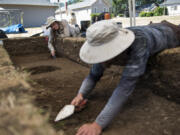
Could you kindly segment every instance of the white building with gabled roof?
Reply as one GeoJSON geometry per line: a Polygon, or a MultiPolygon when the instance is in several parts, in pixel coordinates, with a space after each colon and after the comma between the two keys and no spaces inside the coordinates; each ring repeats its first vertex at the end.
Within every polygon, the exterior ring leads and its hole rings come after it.
{"type": "Polygon", "coordinates": [[[168,14],[171,16],[173,16],[180,15],[180,0],[166,0],[162,5],[162,6],[166,6],[168,10],[168,14]]]}
{"type": "Polygon", "coordinates": [[[56,3],[51,2],[51,0],[0,0],[0,7],[4,8],[5,9],[18,9],[22,11],[23,13],[23,22],[25,27],[38,27],[43,25],[44,24],[45,24],[47,17],[56,15],[55,14],[55,12],[58,8],[58,4],[56,3]]]}
{"type": "Polygon", "coordinates": [[[82,2],[77,3],[67,6],[67,10],[66,11],[66,7],[61,8],[56,11],[56,19],[60,20],[62,19],[66,19],[68,22],[70,18],[70,13],[73,12],[74,12],[76,16],[77,24],[80,25],[81,23],[81,21],[90,21],[91,19],[91,14],[94,13],[110,12],[112,9],[112,4],[106,0],[85,0],[82,2]]]}

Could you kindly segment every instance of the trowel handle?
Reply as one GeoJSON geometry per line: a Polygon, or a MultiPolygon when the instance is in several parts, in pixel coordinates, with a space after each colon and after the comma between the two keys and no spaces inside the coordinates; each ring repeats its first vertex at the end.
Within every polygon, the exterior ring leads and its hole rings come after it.
{"type": "Polygon", "coordinates": [[[85,108],[88,100],[86,99],[85,99],[77,106],[76,106],[75,110],[76,112],[80,112],[81,110],[85,108]]]}
{"type": "Polygon", "coordinates": [[[80,107],[85,105],[86,104],[88,100],[86,99],[84,99],[79,105],[80,107]]]}

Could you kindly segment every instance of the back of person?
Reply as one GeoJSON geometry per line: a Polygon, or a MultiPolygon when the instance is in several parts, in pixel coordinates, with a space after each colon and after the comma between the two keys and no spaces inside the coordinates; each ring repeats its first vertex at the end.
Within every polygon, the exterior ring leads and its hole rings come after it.
{"type": "MultiPolygon", "coordinates": [[[[135,34],[136,35],[140,35],[147,39],[148,47],[151,55],[168,48],[172,48],[176,47],[179,43],[179,41],[176,32],[169,26],[162,22],[163,23],[158,23],[152,24],[145,26],[129,27],[128,29],[132,30],[135,34]]],[[[176,26],[177,28],[179,27],[177,26],[176,26]]],[[[180,27],[179,30],[180,32],[180,27]]]]}
{"type": "Polygon", "coordinates": [[[62,24],[64,29],[63,32],[64,30],[64,35],[63,36],[61,35],[63,37],[72,37],[70,36],[75,37],[76,37],[80,34],[80,30],[79,27],[74,26],[76,25],[69,25],[67,21],[65,20],[61,20],[61,24],[62,24]]]}
{"type": "Polygon", "coordinates": [[[78,25],[70,25],[70,32],[72,37],[75,37],[79,36],[80,32],[80,29],[78,25]]]}
{"type": "Polygon", "coordinates": [[[70,37],[71,36],[70,31],[70,27],[67,21],[65,20],[61,20],[60,22],[60,26],[61,24],[63,28],[63,34],[62,32],[61,37],[70,37]]]}
{"type": "Polygon", "coordinates": [[[72,25],[76,25],[77,23],[76,17],[74,16],[73,15],[70,21],[71,26],[72,25]]]}

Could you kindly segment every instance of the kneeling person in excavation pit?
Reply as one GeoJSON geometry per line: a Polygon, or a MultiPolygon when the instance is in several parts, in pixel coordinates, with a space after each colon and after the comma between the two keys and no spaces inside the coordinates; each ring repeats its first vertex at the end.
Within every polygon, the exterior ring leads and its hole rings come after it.
{"type": "Polygon", "coordinates": [[[120,29],[114,22],[108,21],[101,21],[94,24],[88,28],[87,33],[87,40],[82,47],[80,51],[80,57],[82,61],[89,64],[93,64],[93,65],[88,76],[84,79],[77,95],[70,103],[78,107],[81,103],[92,91],[96,84],[100,79],[103,75],[104,70],[111,65],[121,65],[124,60],[126,65],[123,71],[120,82],[110,98],[104,108],[93,123],[83,125],[78,131],[76,135],[100,135],[103,129],[107,127],[113,119],[120,111],[123,105],[127,100],[130,95],[131,95],[140,76],[144,74],[147,64],[149,57],[165,49],[174,48],[180,45],[180,27],[172,24],[165,21],[156,24],[152,24],[145,26],[130,27],[126,29],[120,29]]]}
{"type": "Polygon", "coordinates": [[[47,24],[46,29],[49,29],[50,34],[49,32],[48,43],[48,47],[50,51],[52,57],[55,58],[56,58],[55,47],[57,37],[76,37],[80,32],[80,31],[78,28],[74,28],[70,27],[70,26],[66,20],[57,21],[53,16],[49,17],[48,18],[46,24],[47,24]],[[79,31],[79,33],[77,32],[78,31],[79,31]],[[77,29],[79,30],[75,30],[77,29]]]}

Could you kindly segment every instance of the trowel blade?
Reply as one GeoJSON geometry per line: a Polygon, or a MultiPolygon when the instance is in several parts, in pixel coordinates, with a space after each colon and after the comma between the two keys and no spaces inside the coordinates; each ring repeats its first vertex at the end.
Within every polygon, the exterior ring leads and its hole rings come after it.
{"type": "Polygon", "coordinates": [[[65,105],[60,111],[57,116],[55,120],[54,121],[56,122],[64,119],[72,115],[73,113],[74,115],[75,110],[75,106],[73,105],[65,105]]]}

